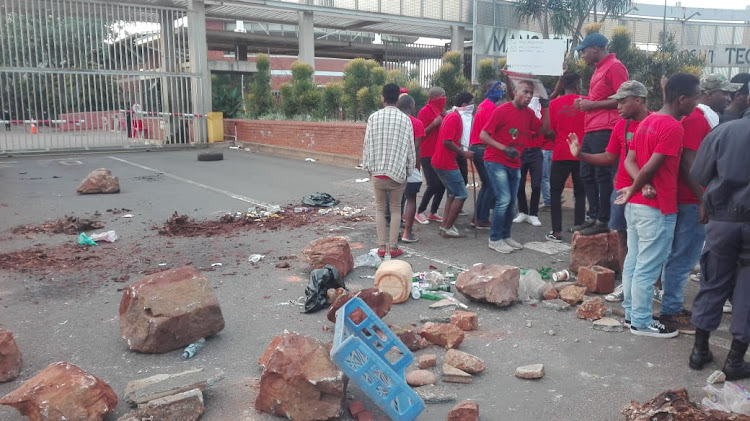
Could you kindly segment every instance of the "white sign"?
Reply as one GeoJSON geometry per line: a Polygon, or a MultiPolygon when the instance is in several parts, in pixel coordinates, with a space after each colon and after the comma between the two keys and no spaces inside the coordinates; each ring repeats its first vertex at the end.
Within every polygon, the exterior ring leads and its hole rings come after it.
{"type": "Polygon", "coordinates": [[[742,45],[715,45],[713,46],[686,46],[681,50],[680,54],[694,56],[704,58],[706,67],[746,67],[750,66],[750,47],[742,45]]]}
{"type": "Polygon", "coordinates": [[[564,40],[547,39],[515,39],[508,42],[507,61],[507,66],[510,71],[535,75],[561,76],[563,73],[563,65],[566,48],[566,44],[564,40]]]}

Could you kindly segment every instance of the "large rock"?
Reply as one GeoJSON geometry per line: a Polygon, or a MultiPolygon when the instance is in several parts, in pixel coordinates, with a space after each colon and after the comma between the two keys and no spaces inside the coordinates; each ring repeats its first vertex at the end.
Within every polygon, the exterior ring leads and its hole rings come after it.
{"type": "Polygon", "coordinates": [[[100,168],[91,172],[82,182],[77,189],[77,193],[82,194],[111,193],[119,193],[120,191],[119,181],[117,177],[112,175],[111,170],[104,168],[100,168]]]}
{"type": "Polygon", "coordinates": [[[563,289],[559,293],[560,299],[572,306],[583,300],[588,289],[584,286],[571,285],[563,289]]]}
{"type": "Polygon", "coordinates": [[[605,233],[587,236],[580,235],[578,232],[574,233],[571,242],[570,261],[569,270],[577,272],[581,266],[589,266],[598,265],[606,267],[615,271],[619,271],[619,264],[617,255],[618,247],[618,237],[616,231],[610,231],[609,233],[605,233]]]}
{"type": "Polygon", "coordinates": [[[578,318],[585,319],[591,321],[597,320],[605,317],[607,313],[607,309],[601,297],[594,297],[585,300],[576,310],[576,314],[578,318]]]}
{"type": "MultiPolygon", "coordinates": [[[[389,293],[379,291],[376,287],[362,290],[349,292],[336,298],[336,299],[330,307],[327,314],[328,320],[334,323],[336,322],[336,313],[343,305],[354,297],[358,297],[364,301],[373,311],[376,315],[382,319],[391,310],[393,299],[389,293]]],[[[358,323],[365,318],[364,314],[357,308],[350,316],[355,323],[358,323]],[[357,312],[362,313],[360,316],[357,312]]]]}
{"type": "Polygon", "coordinates": [[[426,323],[420,332],[420,336],[426,339],[430,343],[442,346],[446,349],[450,349],[458,347],[465,337],[463,331],[456,326],[451,324],[433,323],[426,323]]]}
{"type": "Polygon", "coordinates": [[[328,264],[335,266],[342,278],[353,269],[354,262],[349,243],[346,237],[338,236],[333,236],[315,240],[302,250],[302,253],[312,266],[313,269],[323,268],[328,264]]]}
{"type": "Polygon", "coordinates": [[[6,382],[14,379],[19,375],[22,364],[22,355],[11,332],[6,330],[0,329],[0,382],[6,382]]]}
{"type": "Polygon", "coordinates": [[[444,356],[444,363],[471,374],[478,374],[485,370],[486,366],[483,360],[473,355],[453,349],[449,349],[444,356]]]}
{"type": "Polygon", "coordinates": [[[225,324],[220,307],[209,281],[195,268],[187,266],[150,275],[132,284],[125,289],[119,308],[120,320],[120,333],[127,342],[129,349],[147,353],[164,353],[183,347],[201,338],[213,335],[221,331],[225,324]]]}
{"type": "Polygon", "coordinates": [[[19,410],[21,414],[27,416],[31,421],[64,420],[102,420],[106,414],[114,411],[118,401],[117,396],[110,386],[100,379],[67,362],[58,362],[50,365],[22,384],[19,388],[0,399],[0,404],[11,406],[19,410]]]}
{"type": "Polygon", "coordinates": [[[338,417],[342,414],[347,382],[346,377],[330,359],[328,348],[315,339],[294,333],[286,332],[274,338],[259,361],[264,368],[260,383],[260,391],[255,402],[255,409],[296,421],[326,420],[338,417]]]}
{"type": "Polygon", "coordinates": [[[516,267],[501,265],[494,265],[486,266],[483,264],[473,265],[468,271],[460,273],[456,282],[456,287],[462,294],[475,301],[486,301],[501,306],[508,306],[518,299],[517,293],[520,277],[520,270],[516,267]]]}
{"type": "Polygon", "coordinates": [[[467,401],[469,400],[460,402],[453,407],[449,412],[447,417],[447,421],[479,421],[479,406],[478,402],[474,401],[467,401]]]}

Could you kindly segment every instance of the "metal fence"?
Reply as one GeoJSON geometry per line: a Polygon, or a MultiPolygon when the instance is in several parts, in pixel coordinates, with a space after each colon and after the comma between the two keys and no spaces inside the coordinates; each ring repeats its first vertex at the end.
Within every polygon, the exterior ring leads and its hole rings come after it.
{"type": "Polygon", "coordinates": [[[0,151],[41,151],[139,147],[193,142],[194,131],[202,127],[204,116],[191,114],[191,81],[199,76],[190,73],[188,62],[187,15],[185,10],[163,7],[132,6],[113,2],[74,0],[3,0],[0,7],[3,17],[0,23],[0,106],[4,130],[0,127],[0,151]]]}
{"type": "Polygon", "coordinates": [[[442,63],[441,58],[448,49],[446,46],[393,42],[385,41],[385,53],[383,59],[382,66],[387,70],[400,70],[411,80],[415,79],[419,81],[420,85],[426,87],[430,84],[432,75],[439,69],[442,63]]]}

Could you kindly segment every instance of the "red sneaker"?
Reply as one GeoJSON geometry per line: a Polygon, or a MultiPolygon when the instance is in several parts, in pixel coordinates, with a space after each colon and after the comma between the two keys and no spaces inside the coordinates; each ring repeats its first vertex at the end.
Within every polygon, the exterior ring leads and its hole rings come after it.
{"type": "Polygon", "coordinates": [[[432,213],[427,216],[428,221],[429,220],[430,220],[438,222],[442,222],[443,220],[443,218],[437,214],[432,214],[432,213]]]}
{"type": "Polygon", "coordinates": [[[385,249],[383,248],[379,248],[378,251],[378,256],[382,258],[385,257],[385,249]]]}
{"type": "Polygon", "coordinates": [[[403,254],[403,250],[399,248],[394,248],[396,249],[391,250],[390,254],[392,258],[398,257],[399,256],[403,254]]]}

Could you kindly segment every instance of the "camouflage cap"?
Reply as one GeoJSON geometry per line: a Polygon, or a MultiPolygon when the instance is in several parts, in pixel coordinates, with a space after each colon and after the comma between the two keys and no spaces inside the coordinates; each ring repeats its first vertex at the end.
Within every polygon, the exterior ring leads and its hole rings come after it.
{"type": "Polygon", "coordinates": [[[708,93],[720,90],[726,92],[735,92],[742,88],[742,84],[738,83],[731,83],[727,78],[722,75],[718,74],[710,74],[702,78],[700,82],[700,86],[703,91],[708,93]]]}
{"type": "Polygon", "coordinates": [[[617,100],[622,99],[629,97],[640,97],[644,98],[648,97],[648,91],[645,85],[640,82],[633,80],[628,80],[620,85],[619,90],[614,94],[608,98],[617,100]]]}

